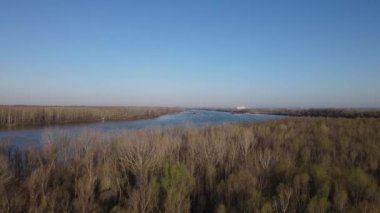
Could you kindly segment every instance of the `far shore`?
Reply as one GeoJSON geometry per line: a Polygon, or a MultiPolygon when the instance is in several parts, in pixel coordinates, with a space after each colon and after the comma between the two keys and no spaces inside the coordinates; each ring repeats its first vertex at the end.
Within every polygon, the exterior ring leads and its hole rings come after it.
{"type": "Polygon", "coordinates": [[[324,117],[347,118],[380,118],[380,109],[376,108],[248,108],[244,109],[228,108],[201,108],[207,110],[220,111],[224,112],[239,113],[265,114],[290,116],[303,117],[324,117]]]}
{"type": "Polygon", "coordinates": [[[102,106],[34,106],[30,105],[26,106],[14,105],[0,105],[0,129],[20,128],[38,126],[88,123],[112,121],[127,121],[156,118],[163,115],[181,112],[184,109],[176,107],[146,107],[102,106]]]}

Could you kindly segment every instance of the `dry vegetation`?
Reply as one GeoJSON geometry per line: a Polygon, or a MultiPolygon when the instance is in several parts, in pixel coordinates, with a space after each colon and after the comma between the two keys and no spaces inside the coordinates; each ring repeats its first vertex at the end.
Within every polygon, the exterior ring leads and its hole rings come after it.
{"type": "Polygon", "coordinates": [[[78,137],[64,133],[47,133],[41,146],[16,149],[6,142],[0,143],[0,212],[189,212],[368,212],[380,212],[380,169],[380,119],[288,118],[255,124],[224,125],[201,128],[188,127],[184,128],[156,129],[116,132],[107,134],[84,130],[78,137]]]}
{"type": "Polygon", "coordinates": [[[33,125],[49,125],[53,124],[76,123],[117,120],[130,120],[156,117],[164,114],[178,112],[182,110],[178,108],[148,107],[100,107],[78,106],[0,106],[0,127],[30,126],[33,125]]]}

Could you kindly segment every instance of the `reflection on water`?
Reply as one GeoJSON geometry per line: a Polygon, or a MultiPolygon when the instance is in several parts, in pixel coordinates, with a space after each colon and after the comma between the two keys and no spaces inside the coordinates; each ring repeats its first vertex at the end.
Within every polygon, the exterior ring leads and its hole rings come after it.
{"type": "Polygon", "coordinates": [[[222,112],[202,110],[187,110],[183,112],[175,114],[164,115],[157,118],[151,119],[132,121],[99,122],[97,123],[84,124],[66,125],[58,125],[46,127],[39,127],[26,129],[4,130],[0,130],[0,139],[10,139],[18,144],[33,143],[40,141],[42,134],[47,131],[67,131],[71,133],[77,133],[84,129],[88,128],[106,132],[111,130],[124,129],[136,129],[153,126],[159,126],[184,125],[188,124],[192,125],[201,126],[212,124],[232,123],[243,122],[254,122],[279,118],[283,116],[260,114],[235,114],[226,112],[222,112]]]}

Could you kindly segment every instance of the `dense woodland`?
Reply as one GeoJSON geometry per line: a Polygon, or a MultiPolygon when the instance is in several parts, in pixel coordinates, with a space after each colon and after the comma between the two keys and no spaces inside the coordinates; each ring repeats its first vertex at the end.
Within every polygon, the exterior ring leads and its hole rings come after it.
{"type": "Polygon", "coordinates": [[[158,117],[158,116],[169,113],[178,112],[182,110],[178,108],[148,107],[101,107],[79,106],[10,106],[0,105],[0,127],[15,127],[20,126],[43,125],[73,123],[78,123],[100,121],[122,120],[126,120],[148,118],[158,117]]]}
{"type": "Polygon", "coordinates": [[[46,132],[40,145],[17,148],[10,142],[2,141],[0,151],[0,212],[210,212],[369,212],[380,212],[380,119],[292,118],[255,123],[214,126],[200,128],[190,127],[157,128],[109,133],[101,133],[88,130],[76,136],[63,132],[46,132]]]}

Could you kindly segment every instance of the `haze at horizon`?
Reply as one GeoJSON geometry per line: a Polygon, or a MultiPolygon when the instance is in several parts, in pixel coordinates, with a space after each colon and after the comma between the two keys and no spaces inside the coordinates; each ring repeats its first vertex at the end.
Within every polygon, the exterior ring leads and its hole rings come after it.
{"type": "Polygon", "coordinates": [[[380,3],[373,1],[292,1],[285,2],[221,1],[110,1],[2,1],[0,7],[0,104],[99,105],[123,105],[225,107],[240,105],[260,107],[380,107],[380,26],[380,3]]]}

